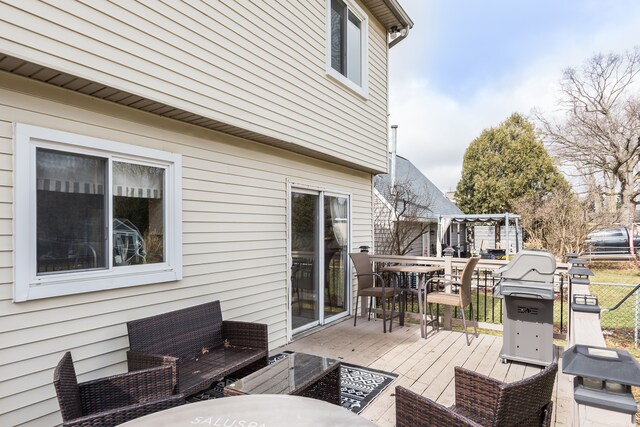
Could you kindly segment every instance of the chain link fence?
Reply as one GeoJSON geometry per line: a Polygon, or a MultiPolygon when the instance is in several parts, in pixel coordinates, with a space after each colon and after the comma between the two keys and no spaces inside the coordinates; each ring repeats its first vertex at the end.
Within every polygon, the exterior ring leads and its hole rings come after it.
{"type": "MultiPolygon", "coordinates": [[[[605,338],[617,347],[637,349],[639,344],[639,316],[640,290],[636,290],[630,297],[614,310],[610,311],[604,310],[601,315],[601,327],[605,338]]],[[[636,285],[634,284],[616,284],[592,282],[589,287],[590,294],[598,297],[598,303],[601,309],[608,309],[614,307],[630,293],[636,285]]]]}

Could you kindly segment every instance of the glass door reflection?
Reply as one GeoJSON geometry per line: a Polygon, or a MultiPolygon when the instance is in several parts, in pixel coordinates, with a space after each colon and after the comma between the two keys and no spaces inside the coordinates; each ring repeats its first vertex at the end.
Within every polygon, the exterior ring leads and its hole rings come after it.
{"type": "Polygon", "coordinates": [[[324,200],[324,305],[324,317],[328,318],[346,312],[348,308],[347,303],[348,281],[347,272],[349,233],[349,206],[347,197],[325,195],[324,200]]]}
{"type": "Polygon", "coordinates": [[[319,323],[319,282],[318,278],[319,242],[318,236],[319,232],[319,204],[320,198],[319,194],[311,194],[296,192],[291,192],[291,256],[292,260],[291,279],[291,304],[292,326],[293,331],[319,323]]]}

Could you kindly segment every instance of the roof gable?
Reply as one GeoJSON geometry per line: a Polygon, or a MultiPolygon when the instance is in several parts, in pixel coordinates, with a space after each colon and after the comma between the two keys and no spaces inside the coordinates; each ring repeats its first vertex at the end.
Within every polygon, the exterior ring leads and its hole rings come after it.
{"type": "MultiPolygon", "coordinates": [[[[420,217],[424,219],[434,219],[441,215],[458,215],[463,213],[455,204],[445,197],[443,193],[408,160],[398,155],[396,161],[396,183],[408,186],[410,192],[416,196],[416,203],[422,207],[420,217]]],[[[391,178],[389,173],[377,175],[375,178],[374,184],[379,193],[387,200],[391,200],[390,192],[391,184],[391,178]]]]}

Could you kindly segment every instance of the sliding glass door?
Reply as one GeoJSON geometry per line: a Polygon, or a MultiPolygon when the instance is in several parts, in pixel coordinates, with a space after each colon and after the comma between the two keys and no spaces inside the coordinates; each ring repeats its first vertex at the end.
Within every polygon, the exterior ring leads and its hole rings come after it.
{"type": "Polygon", "coordinates": [[[291,192],[291,308],[292,330],[295,330],[319,324],[319,296],[318,263],[320,258],[318,225],[319,195],[295,192],[291,192]]]}
{"type": "Polygon", "coordinates": [[[348,278],[347,274],[348,266],[349,231],[349,198],[342,196],[325,195],[324,200],[324,290],[324,315],[325,319],[348,311],[347,299],[348,289],[348,278]]]}
{"type": "Polygon", "coordinates": [[[291,231],[290,238],[291,281],[290,298],[291,329],[293,334],[330,321],[348,314],[349,308],[349,290],[348,257],[350,221],[349,197],[304,189],[293,189],[291,193],[290,206],[291,231]]]}

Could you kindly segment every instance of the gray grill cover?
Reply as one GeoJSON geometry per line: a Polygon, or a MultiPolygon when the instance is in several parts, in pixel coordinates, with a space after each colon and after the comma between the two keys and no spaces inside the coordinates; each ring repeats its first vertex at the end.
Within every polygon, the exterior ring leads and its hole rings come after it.
{"type": "Polygon", "coordinates": [[[554,300],[554,289],[553,285],[556,266],[555,258],[552,253],[528,250],[524,250],[517,253],[509,263],[496,271],[493,274],[501,279],[494,290],[494,296],[502,297],[507,296],[515,296],[529,298],[550,300],[554,300]]]}
{"type": "Polygon", "coordinates": [[[556,263],[555,258],[551,253],[538,251],[524,250],[517,253],[508,264],[497,270],[494,274],[499,276],[503,279],[509,279],[518,281],[552,283],[554,274],[556,269],[556,263]]]}
{"type": "Polygon", "coordinates": [[[503,346],[500,356],[505,360],[515,360],[529,363],[547,365],[551,363],[554,357],[553,330],[554,278],[556,264],[555,258],[551,253],[527,250],[517,253],[510,262],[495,273],[500,279],[497,289],[497,293],[504,298],[504,307],[505,313],[503,335],[503,346]]]}

